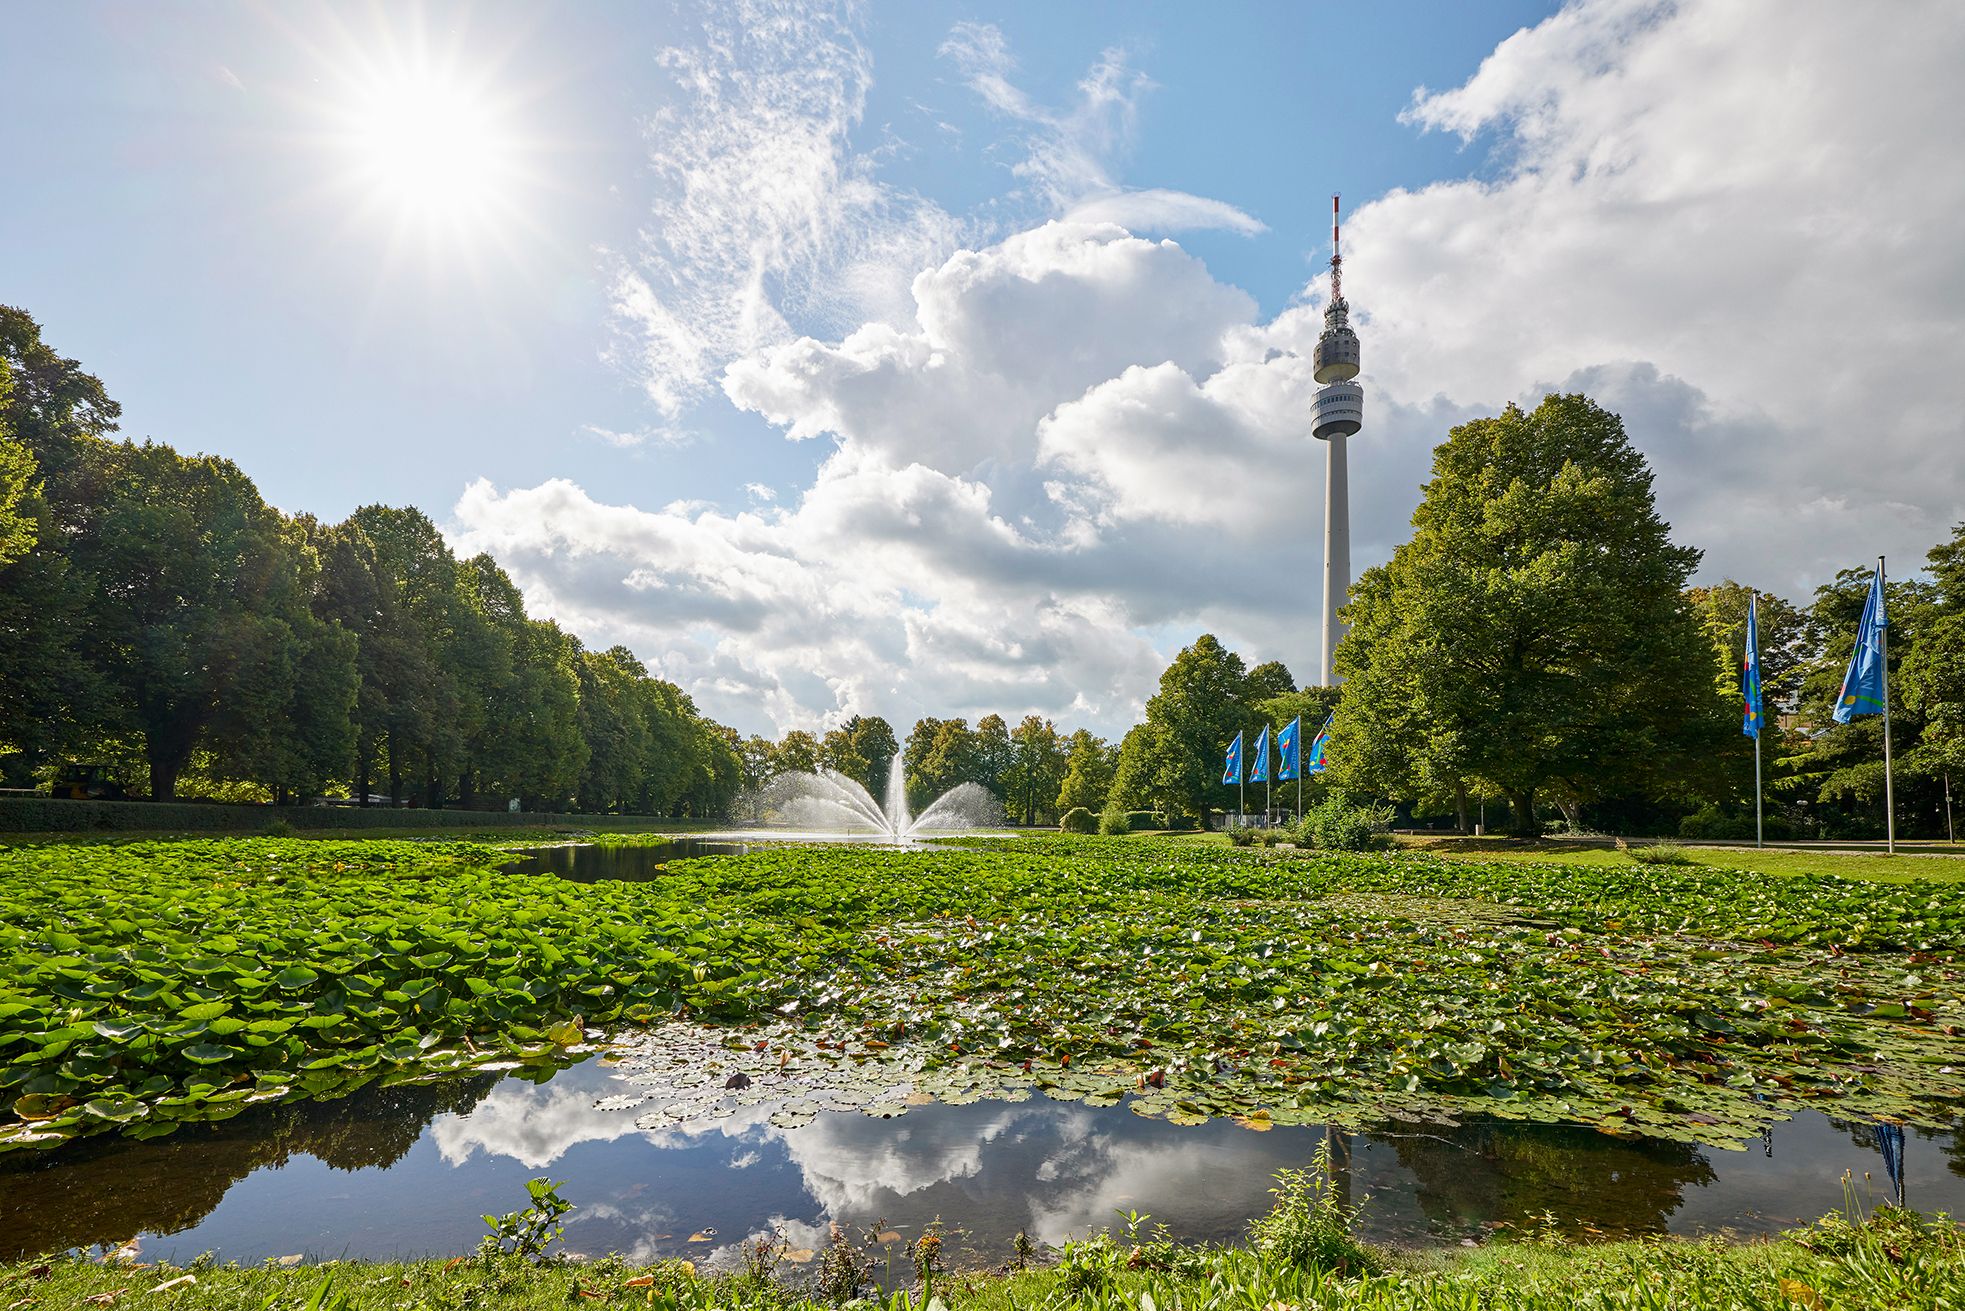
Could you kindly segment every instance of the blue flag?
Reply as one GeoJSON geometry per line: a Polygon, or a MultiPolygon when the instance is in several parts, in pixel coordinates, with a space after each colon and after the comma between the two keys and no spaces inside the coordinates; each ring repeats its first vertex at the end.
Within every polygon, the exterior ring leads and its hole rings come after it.
{"type": "Polygon", "coordinates": [[[1278,778],[1281,782],[1298,779],[1300,771],[1300,716],[1281,729],[1277,740],[1280,762],[1278,778]]]}
{"type": "Polygon", "coordinates": [[[1239,784],[1242,780],[1242,735],[1239,731],[1226,752],[1224,773],[1222,779],[1223,784],[1239,784]]]}
{"type": "Polygon", "coordinates": [[[1255,747],[1256,759],[1249,777],[1251,782],[1263,782],[1268,780],[1269,776],[1268,770],[1270,753],[1269,746],[1270,731],[1266,723],[1259,733],[1255,747]]]}
{"type": "Polygon", "coordinates": [[[1836,722],[1846,724],[1855,716],[1884,713],[1884,630],[1887,625],[1884,604],[1882,572],[1880,568],[1874,577],[1856,637],[1855,646],[1833,714],[1836,722]]]}
{"type": "Polygon", "coordinates": [[[1317,734],[1309,749],[1307,761],[1305,765],[1305,773],[1312,775],[1326,771],[1327,765],[1326,754],[1331,726],[1334,719],[1334,710],[1317,734]]]}
{"type": "Polygon", "coordinates": [[[1760,737],[1762,701],[1758,648],[1756,609],[1756,600],[1751,595],[1747,625],[1741,691],[1743,702],[1743,735],[1755,738],[1760,737]]]}

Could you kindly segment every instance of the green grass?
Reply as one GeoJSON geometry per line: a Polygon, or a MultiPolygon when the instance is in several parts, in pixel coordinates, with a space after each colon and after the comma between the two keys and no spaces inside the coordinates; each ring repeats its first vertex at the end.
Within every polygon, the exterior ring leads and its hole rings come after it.
{"type": "MultiPolygon", "coordinates": [[[[1938,882],[1965,882],[1965,853],[1885,854],[1701,846],[1691,842],[1681,842],[1683,853],[1694,864],[1708,869],[1788,876],[1835,877],[1883,883],[1938,882]]],[[[1632,861],[1626,851],[1606,846],[1588,846],[1563,842],[1524,843],[1499,838],[1466,840],[1462,843],[1418,841],[1411,847],[1450,860],[1515,862],[1605,868],[1627,867],[1632,861]]]]}
{"type": "MultiPolygon", "coordinates": [[[[1580,1246],[1551,1239],[1444,1252],[1375,1254],[1371,1272],[1340,1273],[1317,1263],[1300,1264],[1265,1248],[1179,1247],[1168,1242],[1107,1235],[1068,1245],[1055,1265],[1019,1271],[956,1271],[858,1303],[875,1311],[902,1311],[939,1302],[951,1311],[1200,1311],[1558,1311],[1650,1308],[1656,1311],[1788,1311],[1936,1311],[1965,1304],[1965,1240],[1950,1221],[1888,1211],[1851,1224],[1836,1216],[1780,1241],[1748,1244],[1660,1240],[1580,1246]]],[[[214,1311],[434,1311],[440,1308],[535,1311],[576,1306],[657,1307],[665,1311],[816,1311],[838,1303],[821,1299],[809,1275],[766,1259],[755,1272],[711,1276],[675,1261],[640,1268],[612,1258],[579,1264],[491,1259],[248,1267],[195,1263],[189,1269],[57,1257],[0,1265],[0,1294],[10,1306],[171,1305],[214,1311]]]]}

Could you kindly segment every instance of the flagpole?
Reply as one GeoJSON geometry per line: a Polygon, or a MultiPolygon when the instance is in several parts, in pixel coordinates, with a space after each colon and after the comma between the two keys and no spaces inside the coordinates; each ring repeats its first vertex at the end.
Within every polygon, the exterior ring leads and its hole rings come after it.
{"type": "Polygon", "coordinates": [[[1754,635],[1756,648],[1752,655],[1755,672],[1755,701],[1754,711],[1755,733],[1756,798],[1756,848],[1764,847],[1763,796],[1761,739],[1764,728],[1764,699],[1760,685],[1757,643],[1757,624],[1753,622],[1757,605],[1757,596],[1750,594],[1750,619],[1749,630],[1754,635]]]}
{"type": "MultiPolygon", "coordinates": [[[[1894,810],[1887,658],[1888,620],[1879,626],[1879,649],[1880,655],[1884,737],[1883,741],[1886,782],[1886,845],[1888,854],[1894,854],[1894,810]]],[[[1878,555],[1878,586],[1880,594],[1886,589],[1885,556],[1878,555]]]]}

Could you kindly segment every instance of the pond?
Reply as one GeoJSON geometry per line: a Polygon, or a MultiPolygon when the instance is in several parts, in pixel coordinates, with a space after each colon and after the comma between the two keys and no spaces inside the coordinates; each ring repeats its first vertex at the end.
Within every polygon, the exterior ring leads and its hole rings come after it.
{"type": "Polygon", "coordinates": [[[876,845],[886,850],[920,850],[929,844],[925,840],[875,841],[864,834],[803,832],[789,833],[764,831],[756,836],[738,832],[671,838],[639,844],[571,843],[513,851],[514,858],[505,868],[516,873],[550,873],[572,881],[589,883],[604,880],[639,882],[662,877],[669,861],[695,857],[743,855],[793,841],[803,844],[817,842],[876,845]]]}
{"type": "Polygon", "coordinates": [[[514,851],[515,859],[504,867],[509,871],[527,874],[548,873],[577,882],[592,882],[604,880],[639,882],[661,877],[668,861],[693,857],[748,854],[755,844],[731,840],[688,837],[641,844],[568,844],[514,851]]]}
{"type": "MultiPolygon", "coordinates": [[[[183,1262],[207,1250],[248,1263],[279,1256],[382,1258],[469,1252],[484,1229],[479,1214],[518,1209],[528,1178],[565,1180],[571,1250],[728,1262],[743,1237],[775,1228],[798,1250],[821,1246],[829,1222],[875,1225],[909,1238],[938,1216],[961,1233],[951,1246],[1002,1261],[1019,1230],[1053,1246],[1139,1209],[1184,1239],[1234,1241],[1266,1206],[1273,1172],[1308,1162],[1325,1129],[1285,1126],[1258,1133],[1223,1120],[1187,1128],[1127,1111],[1044,1100],[916,1105],[894,1119],[831,1111],[798,1128],[779,1128],[754,1112],[683,1128],[638,1130],[635,1110],[596,1107],[624,1087],[604,1061],[588,1061],[536,1082],[514,1075],[366,1090],[340,1101],[267,1107],[150,1142],[91,1140],[48,1155],[21,1153],[0,1160],[0,1257],[143,1238],[142,1257],[183,1262]]],[[[1586,1129],[1498,1122],[1332,1133],[1340,1181],[1353,1199],[1367,1195],[1366,1237],[1396,1243],[1454,1242],[1552,1211],[1569,1230],[1610,1234],[1774,1233],[1841,1206],[1844,1171],[1872,1204],[1892,1191],[1873,1127],[1806,1112],[1740,1152],[1608,1136],[1586,1129]]],[[[1927,1211],[1965,1212],[1965,1139],[1911,1130],[1902,1154],[1907,1202],[1927,1211]]]]}

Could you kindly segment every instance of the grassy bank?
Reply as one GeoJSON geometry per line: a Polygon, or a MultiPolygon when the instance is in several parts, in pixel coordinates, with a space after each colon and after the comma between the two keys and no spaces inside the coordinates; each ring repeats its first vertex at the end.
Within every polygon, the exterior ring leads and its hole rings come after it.
{"type": "Polygon", "coordinates": [[[1956,1225],[1886,1210],[1853,1225],[1837,1215],[1779,1241],[1747,1244],[1666,1240],[1586,1245],[1536,1240],[1421,1254],[1373,1251],[1309,1223],[1275,1225],[1250,1248],[1183,1247],[1147,1238],[1108,1235],[1072,1244],[1052,1263],[1026,1270],[948,1271],[937,1254],[910,1249],[896,1268],[907,1289],[883,1293],[865,1282],[869,1256],[849,1239],[795,1267],[770,1239],[752,1243],[744,1271],[712,1276],[678,1260],[645,1267],[610,1258],[577,1262],[504,1256],[437,1261],[230,1266],[201,1262],[188,1267],[54,1257],[0,1266],[0,1295],[10,1307],[177,1306],[212,1311],[554,1311],[571,1306],[659,1307],[666,1311],[823,1311],[857,1295],[876,1311],[940,1305],[951,1311],[1363,1311],[1625,1311],[1937,1311],[1965,1305],[1965,1244],[1956,1225]]]}
{"type": "MultiPolygon", "coordinates": [[[[1888,883],[1965,881],[1965,848],[1948,855],[1946,848],[1909,849],[1893,856],[1878,852],[1761,849],[1733,846],[1706,846],[1672,842],[1689,867],[1781,876],[1831,877],[1888,883]]],[[[1400,838],[1401,849],[1422,852],[1450,860],[1565,865],[1597,869],[1627,867],[1634,863],[1629,851],[1604,843],[1522,840],[1502,838],[1400,838]]],[[[1643,840],[1633,840],[1632,847],[1648,845],[1643,840]]]]}
{"type": "Polygon", "coordinates": [[[423,836],[452,833],[491,835],[501,830],[577,828],[598,831],[682,831],[707,827],[700,821],[643,816],[341,806],[263,806],[194,802],[109,801],[0,796],[0,838],[45,837],[111,832],[127,838],[148,835],[204,833],[254,834],[313,833],[372,836],[412,835],[423,836]]]}

